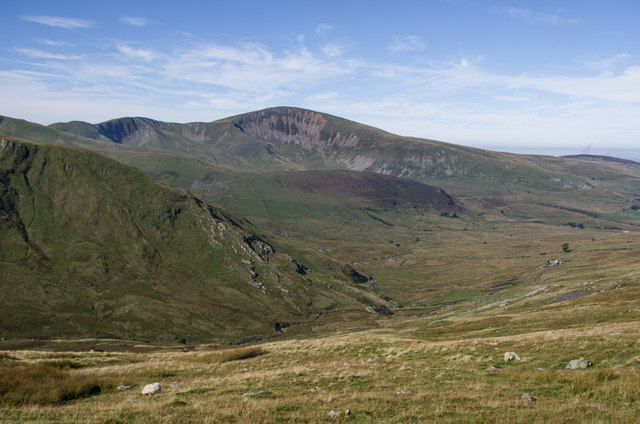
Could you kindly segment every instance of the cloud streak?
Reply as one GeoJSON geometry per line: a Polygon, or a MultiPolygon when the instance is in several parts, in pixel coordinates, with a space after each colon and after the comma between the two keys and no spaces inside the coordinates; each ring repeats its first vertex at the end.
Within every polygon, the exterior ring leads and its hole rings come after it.
{"type": "Polygon", "coordinates": [[[393,53],[407,52],[423,50],[425,46],[423,42],[420,37],[413,35],[395,35],[392,37],[392,41],[387,47],[388,50],[393,53]]]}
{"type": "Polygon", "coordinates": [[[579,24],[579,20],[571,18],[567,18],[553,14],[548,14],[527,9],[511,7],[506,10],[509,17],[521,19],[531,24],[537,25],[558,26],[570,26],[579,24]]]}
{"type": "Polygon", "coordinates": [[[148,18],[142,17],[127,16],[123,16],[121,17],[120,17],[119,21],[124,24],[134,26],[143,27],[149,24],[150,22],[148,18]]]}
{"type": "Polygon", "coordinates": [[[38,59],[68,60],[77,60],[81,58],[81,56],[71,55],[64,55],[52,53],[37,49],[17,48],[14,50],[31,58],[38,59]]]}
{"type": "Polygon", "coordinates": [[[48,16],[34,16],[28,15],[26,16],[21,16],[22,20],[29,22],[37,23],[49,26],[62,28],[70,30],[81,29],[88,29],[96,27],[97,24],[93,21],[80,19],[62,17],[48,16]]]}

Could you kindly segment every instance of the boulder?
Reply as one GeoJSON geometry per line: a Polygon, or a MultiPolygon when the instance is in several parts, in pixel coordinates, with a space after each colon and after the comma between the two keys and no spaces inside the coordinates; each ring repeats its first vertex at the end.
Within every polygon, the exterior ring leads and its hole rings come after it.
{"type": "Polygon", "coordinates": [[[514,352],[505,352],[504,357],[504,361],[507,362],[516,360],[519,361],[521,360],[521,357],[517,354],[514,352]]]}
{"type": "Polygon", "coordinates": [[[161,384],[156,382],[157,383],[153,383],[145,385],[141,391],[142,396],[143,395],[154,395],[161,392],[161,384]]]}
{"type": "Polygon", "coordinates": [[[264,396],[269,395],[272,393],[268,391],[259,391],[257,392],[249,392],[245,393],[242,395],[243,397],[258,396],[264,396]]]}
{"type": "Polygon", "coordinates": [[[565,368],[568,369],[585,369],[591,366],[593,364],[589,361],[582,358],[578,358],[580,359],[575,359],[570,361],[566,366],[565,368]]]}
{"type": "Polygon", "coordinates": [[[329,412],[327,415],[331,418],[349,417],[351,414],[350,410],[348,409],[344,410],[346,411],[339,411],[337,412],[333,410],[329,411],[329,412]]]}

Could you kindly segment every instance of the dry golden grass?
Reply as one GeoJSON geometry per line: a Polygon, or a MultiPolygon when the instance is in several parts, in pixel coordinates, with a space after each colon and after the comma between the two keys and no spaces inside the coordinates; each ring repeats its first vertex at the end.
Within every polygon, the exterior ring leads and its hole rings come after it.
{"type": "MultiPolygon", "coordinates": [[[[1,402],[0,422],[137,423],[220,423],[329,422],[327,412],[351,409],[350,423],[564,423],[637,422],[640,400],[640,269],[640,238],[635,234],[605,233],[595,234],[575,230],[576,237],[569,240],[574,250],[564,256],[564,265],[544,270],[538,267],[548,259],[554,259],[568,233],[546,234],[526,248],[527,233],[488,238],[489,244],[482,244],[483,234],[463,234],[461,242],[469,247],[455,258],[453,245],[447,247],[444,240],[434,240],[430,246],[416,246],[417,254],[406,253],[404,265],[391,261],[385,270],[399,276],[390,283],[401,289],[404,277],[418,279],[428,274],[428,266],[419,269],[419,260],[433,253],[435,294],[444,292],[444,285],[466,295],[465,290],[511,281],[513,285],[436,307],[398,311],[390,318],[354,311],[325,315],[314,323],[287,328],[288,337],[255,346],[214,350],[209,346],[196,346],[194,351],[184,352],[171,349],[145,352],[96,354],[23,350],[0,354],[0,376],[18,376],[44,369],[68,382],[94,381],[101,384],[101,393],[81,392],[79,396],[39,402],[33,389],[30,400],[1,402]],[[583,356],[594,364],[587,370],[566,370],[566,363],[583,356]],[[151,397],[141,396],[140,389],[150,382],[162,383],[162,393],[151,397]],[[558,302],[559,296],[582,289],[589,295],[558,302]],[[503,353],[511,350],[523,357],[521,361],[504,363],[503,353]],[[454,270],[437,264],[447,257],[458,264],[454,270]],[[537,397],[536,403],[522,399],[523,392],[537,397]],[[120,383],[132,386],[130,391],[117,390],[120,383]],[[490,366],[503,367],[502,371],[487,371],[490,366]],[[548,288],[534,295],[529,293],[541,287],[548,288]]],[[[21,386],[4,384],[6,400],[18,395],[21,386]]],[[[430,280],[426,278],[413,292],[426,294],[430,280]]]]}
{"type": "Polygon", "coordinates": [[[114,384],[111,379],[88,375],[78,375],[63,371],[49,365],[12,366],[0,368],[0,406],[10,406],[59,404],[81,398],[96,395],[112,388],[114,384]]]}
{"type": "Polygon", "coordinates": [[[190,361],[194,362],[217,363],[221,363],[251,358],[259,356],[267,353],[264,349],[258,346],[251,346],[242,348],[221,350],[217,351],[193,355],[186,358],[190,361]]]}
{"type": "Polygon", "coordinates": [[[633,422],[640,405],[640,363],[636,362],[640,346],[640,325],[634,321],[616,323],[604,323],[576,328],[493,337],[439,340],[431,341],[409,336],[405,333],[391,334],[385,329],[303,340],[284,340],[253,347],[228,350],[236,359],[223,362],[207,359],[221,353],[204,350],[125,355],[136,360],[130,363],[114,363],[105,355],[104,359],[87,358],[91,366],[65,370],[39,365],[30,358],[39,356],[39,361],[48,361],[48,352],[13,352],[18,363],[1,370],[12,370],[13,375],[33,369],[65,374],[79,381],[84,378],[130,384],[132,391],[118,391],[114,385],[96,396],[56,402],[2,403],[0,418],[3,422],[75,422],[79,423],[220,422],[252,423],[259,422],[326,422],[328,411],[352,410],[350,422],[404,423],[409,422],[502,422],[513,423],[536,422],[633,422]],[[566,362],[584,355],[595,364],[590,370],[565,370],[566,362]],[[153,381],[161,382],[163,389],[159,395],[144,398],[139,392],[142,386],[153,381]],[[524,360],[505,364],[502,353],[512,350],[518,352],[524,360]],[[533,394],[539,400],[534,403],[521,399],[524,392],[533,394]],[[239,352],[257,352],[261,354],[239,358],[239,352]],[[503,371],[486,371],[489,366],[503,366],[503,371]]]}

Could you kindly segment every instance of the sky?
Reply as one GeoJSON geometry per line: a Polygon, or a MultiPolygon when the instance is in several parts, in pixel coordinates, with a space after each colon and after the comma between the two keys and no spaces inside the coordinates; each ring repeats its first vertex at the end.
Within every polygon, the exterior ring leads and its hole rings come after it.
{"type": "Polygon", "coordinates": [[[640,160],[640,1],[493,1],[443,0],[419,1],[299,0],[241,1],[58,1],[2,0],[0,7],[0,114],[44,124],[74,120],[96,123],[123,116],[142,116],[169,122],[207,122],[272,106],[298,106],[343,117],[402,135],[421,137],[476,147],[520,153],[569,154],[608,154],[640,160]]]}

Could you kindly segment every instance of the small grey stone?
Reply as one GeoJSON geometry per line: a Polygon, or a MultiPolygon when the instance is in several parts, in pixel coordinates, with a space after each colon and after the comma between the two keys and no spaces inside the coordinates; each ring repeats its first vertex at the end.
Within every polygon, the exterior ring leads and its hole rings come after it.
{"type": "Polygon", "coordinates": [[[177,389],[181,387],[177,384],[173,383],[168,386],[173,389],[177,389]]]}
{"type": "Polygon", "coordinates": [[[415,393],[411,390],[407,389],[404,388],[400,390],[397,394],[410,394],[415,393]]]}
{"type": "Polygon", "coordinates": [[[532,402],[536,402],[538,398],[535,396],[531,394],[527,393],[523,393],[522,395],[522,399],[525,400],[532,402]]]}
{"type": "Polygon", "coordinates": [[[118,391],[119,390],[124,390],[122,391],[130,390],[131,388],[131,386],[123,384],[121,384],[117,386],[118,391]]]}
{"type": "Polygon", "coordinates": [[[486,369],[488,371],[502,371],[503,369],[502,367],[498,366],[491,366],[486,369]]]}
{"type": "Polygon", "coordinates": [[[271,394],[271,392],[265,391],[260,391],[256,392],[248,392],[242,395],[243,397],[252,396],[262,396],[266,395],[271,394]]]}

